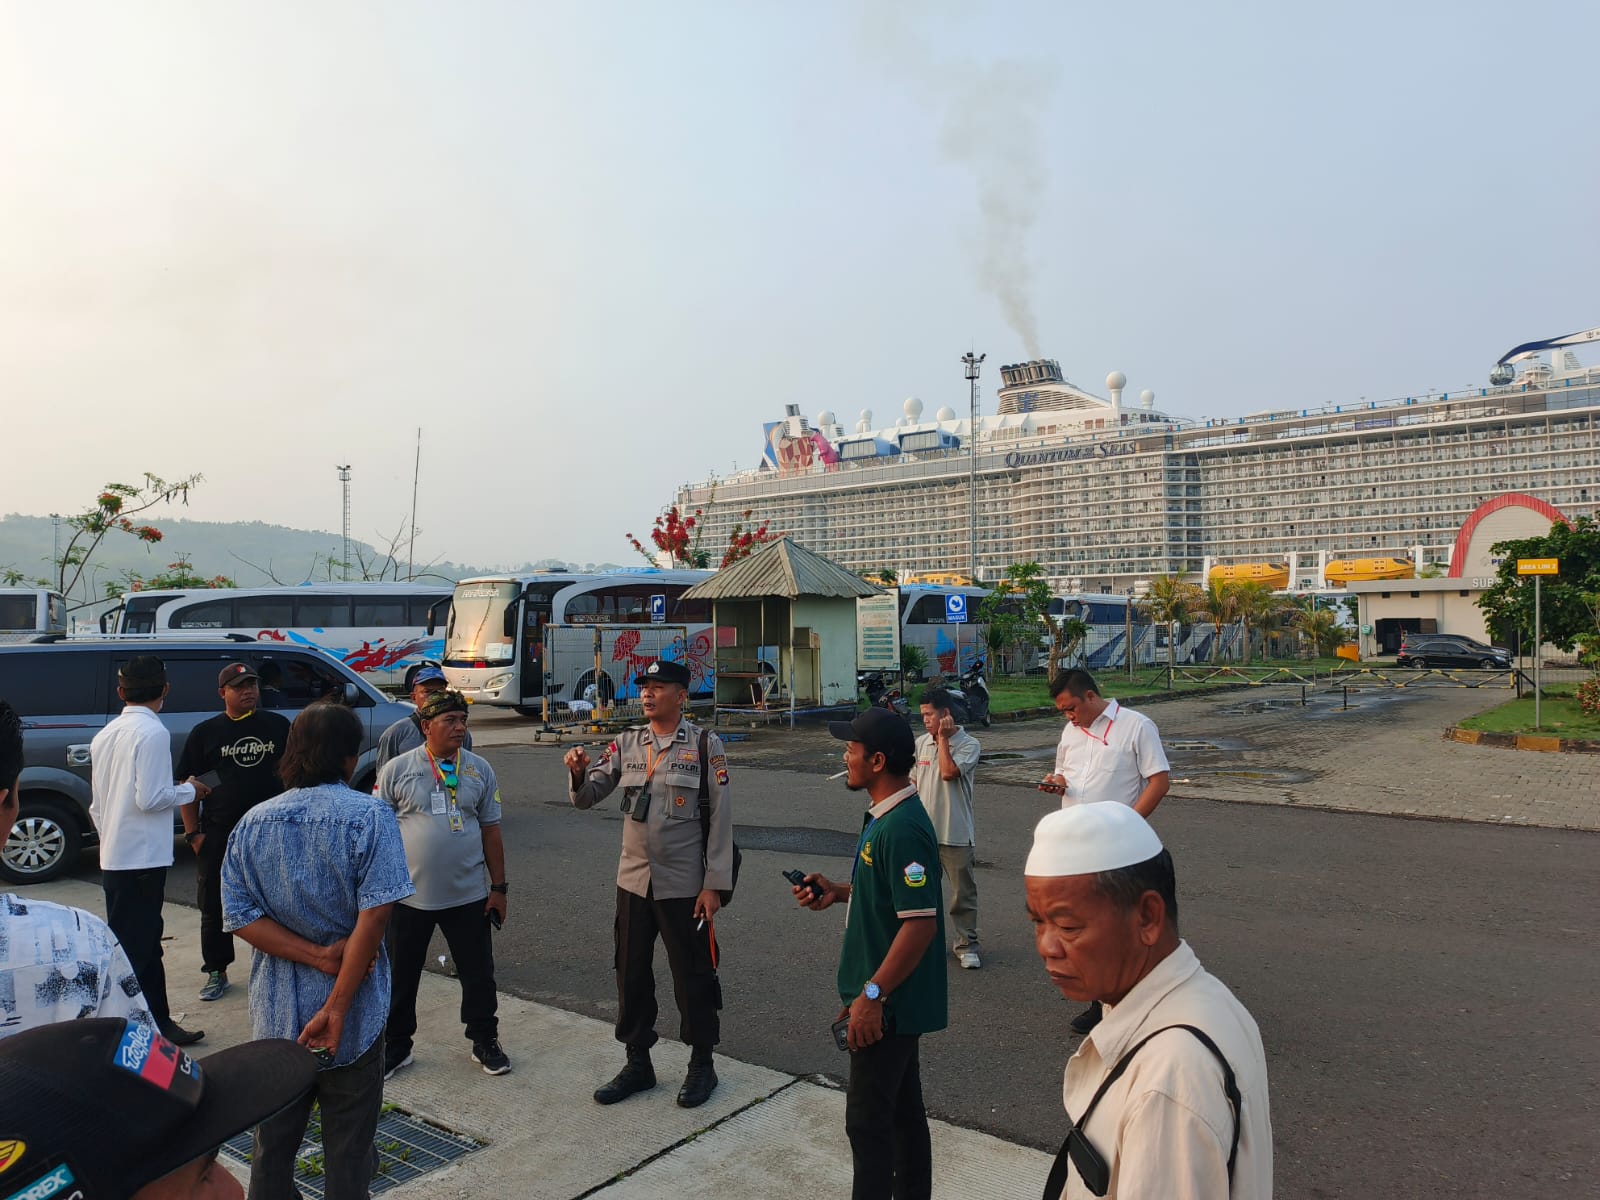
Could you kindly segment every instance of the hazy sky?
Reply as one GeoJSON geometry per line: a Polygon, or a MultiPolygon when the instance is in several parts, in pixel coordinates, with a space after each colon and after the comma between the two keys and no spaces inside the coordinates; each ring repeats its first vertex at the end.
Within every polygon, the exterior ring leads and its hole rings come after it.
{"type": "Polygon", "coordinates": [[[1175,414],[1201,417],[1482,385],[1492,362],[1513,343],[1599,324],[1595,48],[1600,4],[1573,3],[1191,4],[508,3],[0,2],[0,384],[7,430],[0,513],[80,509],[106,480],[205,473],[187,516],[338,529],[337,462],[354,469],[354,534],[370,540],[407,522],[416,427],[424,428],[419,555],[488,564],[549,555],[630,561],[623,534],[643,532],[680,482],[755,464],[763,423],[784,406],[891,417],[905,396],[964,407],[961,353],[983,350],[988,411],[1001,364],[1027,358],[1027,326],[1072,380],[1100,394],[1112,368],[1175,414]]]}

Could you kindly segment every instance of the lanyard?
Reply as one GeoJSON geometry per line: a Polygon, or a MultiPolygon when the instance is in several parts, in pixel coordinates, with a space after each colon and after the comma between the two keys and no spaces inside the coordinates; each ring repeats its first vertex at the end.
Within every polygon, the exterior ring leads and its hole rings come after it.
{"type": "Polygon", "coordinates": [[[456,801],[458,783],[457,764],[459,760],[442,763],[435,759],[430,749],[425,749],[437,780],[447,788],[452,802],[456,801]]]}
{"type": "Polygon", "coordinates": [[[1109,718],[1104,736],[1098,736],[1092,733],[1089,727],[1079,727],[1083,734],[1092,740],[1096,741],[1105,746],[1109,747],[1109,735],[1114,724],[1114,718],[1109,718]]]}
{"type": "Polygon", "coordinates": [[[655,771],[661,761],[668,757],[676,743],[669,743],[667,748],[657,751],[652,738],[647,740],[645,748],[646,754],[646,769],[645,786],[648,787],[655,771]]]}

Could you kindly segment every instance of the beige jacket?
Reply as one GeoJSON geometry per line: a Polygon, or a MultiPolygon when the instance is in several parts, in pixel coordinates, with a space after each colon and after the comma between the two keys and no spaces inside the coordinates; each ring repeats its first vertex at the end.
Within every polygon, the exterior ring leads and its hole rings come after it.
{"type": "Polygon", "coordinates": [[[732,887],[733,828],[725,751],[716,733],[707,733],[707,783],[710,835],[703,861],[699,793],[702,781],[698,744],[701,729],[685,717],[673,734],[657,739],[647,726],[624,730],[589,769],[581,787],[568,791],[575,808],[588,809],[603,800],[620,785],[630,814],[623,822],[623,842],[617,877],[618,886],[641,897],[651,890],[657,899],[695,897],[704,888],[726,890],[732,887]],[[636,819],[645,794],[649,803],[643,820],[636,819]]]}

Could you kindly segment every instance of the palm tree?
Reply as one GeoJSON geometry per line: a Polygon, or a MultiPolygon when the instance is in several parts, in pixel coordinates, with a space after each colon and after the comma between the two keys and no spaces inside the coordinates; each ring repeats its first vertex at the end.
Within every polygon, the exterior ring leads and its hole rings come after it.
{"type": "Polygon", "coordinates": [[[1340,639],[1340,624],[1338,614],[1330,608],[1317,609],[1302,609],[1293,615],[1292,623],[1301,636],[1312,643],[1315,654],[1324,657],[1333,657],[1340,639]]]}
{"type": "Polygon", "coordinates": [[[1202,602],[1202,592],[1196,585],[1186,580],[1184,572],[1160,575],[1151,579],[1145,594],[1139,603],[1140,608],[1154,621],[1165,623],[1168,627],[1168,647],[1169,671],[1174,667],[1175,641],[1173,635],[1173,626],[1184,622],[1196,612],[1202,602]]]}
{"type": "Polygon", "coordinates": [[[1236,618],[1242,622],[1244,638],[1244,665],[1249,666],[1251,653],[1251,642],[1250,633],[1252,624],[1262,628],[1281,612],[1284,606],[1281,598],[1277,596],[1267,584],[1255,581],[1243,581],[1234,585],[1234,611],[1236,618]]]}
{"type": "Polygon", "coordinates": [[[1199,589],[1198,607],[1193,615],[1212,623],[1214,627],[1214,637],[1211,649],[1211,660],[1214,665],[1219,656],[1223,628],[1238,619],[1237,604],[1237,590],[1240,585],[1214,577],[1208,579],[1203,589],[1199,589]]]}

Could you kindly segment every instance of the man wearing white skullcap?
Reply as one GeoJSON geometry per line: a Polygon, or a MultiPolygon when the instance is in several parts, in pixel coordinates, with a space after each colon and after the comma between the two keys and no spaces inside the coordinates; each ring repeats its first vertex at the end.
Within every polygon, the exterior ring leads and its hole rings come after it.
{"type": "Polygon", "coordinates": [[[1123,803],[1082,804],[1050,813],[1039,822],[1025,869],[1025,890],[1037,948],[1051,980],[1067,999],[1102,1001],[1105,1015],[1067,1064],[1063,1095],[1071,1128],[1046,1187],[1048,1197],[1109,1196],[1129,1200],[1269,1200],[1272,1193],[1272,1149],[1267,1076],[1263,1046],[1255,1021],[1225,985],[1206,972],[1179,933],[1172,857],[1145,819],[1123,803]]]}

